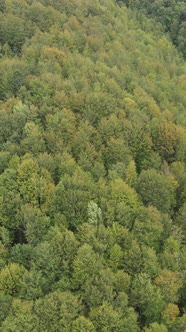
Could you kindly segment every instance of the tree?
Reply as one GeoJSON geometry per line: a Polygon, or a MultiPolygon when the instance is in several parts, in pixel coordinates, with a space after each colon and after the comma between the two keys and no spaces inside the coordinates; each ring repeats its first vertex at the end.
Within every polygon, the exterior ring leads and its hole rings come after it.
{"type": "Polygon", "coordinates": [[[92,178],[90,174],[82,171],[78,166],[72,176],[66,174],[61,180],[55,189],[54,195],[54,199],[53,203],[56,211],[64,214],[66,218],[68,223],[71,225],[72,229],[76,228],[78,224],[80,224],[88,220],[87,209],[88,203],[94,196],[94,184],[92,178]]]}
{"type": "Polygon", "coordinates": [[[92,246],[93,250],[97,253],[103,255],[107,255],[108,248],[113,245],[112,244],[113,240],[112,242],[111,236],[109,233],[108,229],[101,223],[98,228],[94,225],[88,223],[84,223],[78,227],[78,230],[77,237],[81,244],[82,246],[85,242],[86,243],[92,246]]]}
{"type": "Polygon", "coordinates": [[[31,267],[29,271],[27,270],[24,275],[21,281],[20,293],[20,297],[26,300],[35,300],[39,298],[40,297],[42,297],[44,292],[46,283],[41,271],[39,271],[31,267]]]}
{"type": "Polygon", "coordinates": [[[17,172],[18,172],[17,178],[17,182],[20,194],[24,203],[32,204],[37,207],[48,205],[47,201],[48,201],[51,192],[53,188],[52,180],[50,175],[46,169],[39,166],[36,160],[32,158],[28,153],[24,157],[21,163],[19,164],[17,172]]]}
{"type": "Polygon", "coordinates": [[[15,245],[9,251],[9,260],[12,262],[22,265],[27,269],[29,270],[32,257],[32,249],[31,245],[23,243],[24,244],[18,243],[17,244],[13,244],[15,245]]]}
{"type": "Polygon", "coordinates": [[[114,310],[112,306],[104,302],[101,306],[91,310],[90,317],[96,329],[104,332],[108,331],[109,332],[120,332],[124,331],[131,332],[138,332],[139,330],[137,326],[137,316],[131,308],[126,312],[125,313],[125,318],[121,313],[121,312],[114,310]]]}
{"type": "Polygon", "coordinates": [[[177,204],[176,208],[179,209],[184,203],[186,196],[186,173],[185,164],[182,162],[179,161],[172,163],[170,167],[171,171],[175,177],[178,182],[179,186],[177,188],[176,192],[177,200],[177,204]]]}
{"type": "Polygon", "coordinates": [[[6,265],[8,250],[4,244],[3,245],[2,241],[0,241],[0,268],[1,268],[6,265]]]}
{"type": "Polygon", "coordinates": [[[69,292],[65,292],[55,291],[56,292],[50,293],[43,298],[39,299],[35,302],[34,309],[34,313],[36,314],[38,321],[38,332],[43,331],[52,332],[57,331],[55,332],[59,332],[62,330],[66,332],[70,331],[72,329],[72,325],[76,318],[78,317],[81,310],[81,304],[79,300],[76,296],[69,292]]]}
{"type": "Polygon", "coordinates": [[[22,226],[24,230],[25,237],[28,243],[33,246],[40,242],[44,237],[46,234],[49,228],[51,223],[50,218],[43,213],[41,211],[38,207],[35,207],[30,204],[25,204],[27,205],[22,206],[20,210],[20,216],[22,219],[22,226]]]}
{"type": "Polygon", "coordinates": [[[172,237],[167,238],[165,242],[164,241],[164,246],[163,251],[160,256],[160,261],[163,268],[166,268],[172,270],[170,271],[175,271],[175,272],[180,270],[181,251],[181,247],[180,245],[181,243],[172,236],[172,237]]]}
{"type": "Polygon", "coordinates": [[[27,122],[24,128],[24,134],[23,139],[21,143],[21,146],[22,150],[26,152],[29,151],[32,153],[37,155],[40,151],[41,152],[45,151],[45,144],[44,140],[41,126],[36,125],[34,122],[27,122]]]}
{"type": "MultiPolygon", "coordinates": [[[[75,254],[77,253],[78,243],[74,235],[71,231],[66,230],[62,228],[62,230],[56,226],[50,229],[46,238],[45,241],[41,242],[35,247],[33,251],[32,267],[34,274],[37,270],[39,274],[41,273],[39,285],[44,293],[47,293],[52,287],[54,290],[57,284],[59,289],[60,286],[60,281],[61,279],[65,280],[65,278],[69,279],[71,275],[72,271],[72,266],[75,254]]],[[[61,281],[61,287],[65,287],[65,282],[64,285],[61,281]]],[[[67,282],[66,287],[69,288],[69,282],[67,282]]]]}
{"type": "Polygon", "coordinates": [[[125,175],[126,169],[131,160],[131,156],[129,150],[125,141],[123,138],[116,138],[112,137],[107,141],[106,146],[107,147],[103,146],[102,149],[102,154],[105,168],[107,172],[111,170],[118,170],[119,175],[123,176],[123,172],[125,175]],[[119,170],[119,165],[123,165],[123,170],[120,170],[120,173],[119,170]]]}
{"type": "Polygon", "coordinates": [[[143,266],[143,272],[145,273],[152,279],[157,276],[160,272],[160,266],[159,262],[158,257],[156,254],[156,251],[152,248],[145,245],[143,245],[142,248],[143,266]]]}
{"type": "MultiPolygon", "coordinates": [[[[73,285],[75,289],[80,290],[81,297],[82,297],[89,307],[95,306],[101,302],[104,297],[104,290],[100,289],[100,278],[103,271],[104,274],[103,268],[103,264],[102,260],[100,256],[94,252],[90,245],[85,244],[80,247],[74,260],[73,265],[73,285]]],[[[111,297],[112,295],[112,287],[111,289],[111,297]]],[[[104,285],[107,287],[107,284],[104,285]]]]}
{"type": "Polygon", "coordinates": [[[19,17],[7,13],[2,19],[1,21],[0,28],[1,37],[0,42],[3,44],[8,43],[14,53],[15,54],[19,54],[24,43],[26,38],[30,36],[31,36],[32,33],[31,26],[28,25],[26,20],[24,20],[19,17]]]}
{"type": "Polygon", "coordinates": [[[136,212],[140,206],[139,198],[135,190],[132,188],[121,179],[115,179],[110,181],[108,186],[102,187],[100,191],[100,206],[102,210],[103,218],[103,223],[104,221],[111,225],[115,221],[119,222],[119,223],[124,225],[130,229],[131,229],[133,225],[133,221],[136,215],[136,212]],[[104,191],[105,188],[105,193],[104,191]]]}
{"type": "Polygon", "coordinates": [[[163,320],[165,322],[166,326],[170,327],[174,324],[176,320],[179,315],[179,309],[177,305],[175,304],[173,304],[169,303],[166,308],[162,314],[163,320]]]}
{"type": "Polygon", "coordinates": [[[122,263],[125,272],[126,272],[133,276],[142,271],[143,267],[143,257],[141,248],[135,238],[134,240],[132,240],[129,246],[125,250],[123,254],[123,265],[122,263]]]}
{"type": "Polygon", "coordinates": [[[181,288],[182,284],[180,277],[178,272],[173,272],[167,269],[163,269],[157,277],[156,276],[155,283],[160,289],[164,299],[167,303],[173,303],[178,301],[179,297],[179,289],[181,288]]]}
{"type": "Polygon", "coordinates": [[[12,298],[10,295],[4,295],[1,291],[0,303],[1,307],[0,318],[0,324],[4,323],[3,322],[9,314],[11,306],[12,298]]]}
{"type": "Polygon", "coordinates": [[[145,328],[145,332],[166,332],[168,331],[166,326],[162,324],[155,323],[151,323],[149,328],[145,328]]]}
{"type": "Polygon", "coordinates": [[[182,207],[179,210],[176,216],[176,222],[181,229],[183,233],[183,237],[184,236],[186,235],[186,224],[185,220],[186,220],[185,218],[186,214],[186,204],[184,203],[182,207]]]}
{"type": "Polygon", "coordinates": [[[134,187],[135,187],[135,186],[137,179],[137,175],[135,162],[132,160],[131,160],[126,170],[126,182],[129,186],[134,187]]]}
{"type": "Polygon", "coordinates": [[[121,268],[123,261],[123,253],[121,248],[118,244],[114,244],[114,245],[110,250],[109,264],[112,270],[115,272],[120,268],[121,268]]]}
{"type": "Polygon", "coordinates": [[[18,211],[20,207],[21,201],[18,186],[16,179],[17,174],[15,170],[11,168],[7,168],[0,176],[0,186],[1,190],[0,197],[0,202],[1,224],[1,238],[4,244],[9,244],[13,240],[20,239],[17,241],[22,241],[22,236],[20,231],[19,233],[20,225],[20,221],[18,217],[18,211]]]}
{"type": "MultiPolygon", "coordinates": [[[[21,100],[13,98],[9,98],[6,103],[3,104],[0,113],[0,121],[2,128],[0,139],[1,144],[6,144],[6,150],[10,150],[10,155],[20,152],[21,148],[15,145],[20,143],[23,137],[23,130],[27,120],[30,111],[27,105],[23,104],[21,100]],[[13,146],[14,150],[12,151],[13,146]],[[12,144],[12,149],[11,147],[12,144]]],[[[21,69],[24,76],[25,69],[23,64],[15,62],[12,62],[10,70],[10,75],[9,80],[7,77],[7,84],[9,85],[9,89],[14,89],[14,81],[12,76],[12,72],[14,72],[16,67],[21,69]]],[[[20,80],[19,85],[23,83],[21,79],[20,80]]],[[[15,89],[19,88],[16,85],[15,89]]],[[[16,72],[15,75],[16,77],[16,72]]]]}
{"type": "Polygon", "coordinates": [[[137,191],[140,195],[145,205],[151,205],[155,206],[158,210],[165,213],[171,211],[169,210],[175,206],[175,197],[176,183],[174,184],[171,183],[168,178],[152,169],[148,169],[150,170],[142,171],[138,179],[136,189],[137,187],[137,191]]]}
{"type": "Polygon", "coordinates": [[[117,311],[113,310],[112,306],[106,303],[103,303],[103,305],[92,310],[90,314],[90,318],[92,321],[96,329],[97,330],[101,330],[104,332],[108,331],[109,332],[121,332],[122,330],[121,323],[121,319],[120,315],[117,311]]]}
{"type": "Polygon", "coordinates": [[[17,316],[9,315],[2,324],[1,329],[2,327],[2,331],[7,332],[22,332],[26,331],[31,332],[36,332],[38,331],[37,318],[36,316],[29,313],[30,314],[26,313],[24,314],[22,313],[17,316]]]}
{"type": "Polygon", "coordinates": [[[67,109],[63,109],[59,111],[57,111],[53,114],[47,114],[46,117],[46,129],[45,136],[47,144],[48,150],[51,152],[55,151],[57,152],[61,152],[61,154],[64,150],[64,147],[68,146],[71,142],[73,138],[74,134],[74,129],[76,125],[76,117],[73,112],[67,109]]]}
{"type": "Polygon", "coordinates": [[[135,236],[141,244],[144,244],[156,250],[159,250],[161,242],[163,230],[162,219],[161,213],[154,207],[152,206],[147,206],[149,207],[139,209],[136,218],[134,222],[133,229],[135,236]]]}
{"type": "Polygon", "coordinates": [[[139,312],[141,321],[145,318],[145,325],[151,323],[155,321],[160,321],[161,313],[164,308],[164,303],[163,298],[158,288],[153,285],[148,275],[144,273],[140,273],[134,277],[131,287],[131,293],[129,301],[130,304],[136,308],[137,308],[138,312],[139,312]]]}
{"type": "Polygon", "coordinates": [[[94,201],[90,201],[88,204],[88,219],[89,223],[94,224],[96,226],[100,223],[101,219],[101,210],[98,206],[94,201]]]}
{"type": "Polygon", "coordinates": [[[21,265],[15,263],[11,263],[7,265],[0,271],[0,291],[4,293],[6,295],[10,295],[15,296],[19,295],[21,287],[21,282],[26,271],[26,269],[21,265]]]}
{"type": "Polygon", "coordinates": [[[0,174],[3,173],[4,170],[8,167],[8,163],[10,159],[10,157],[11,157],[9,152],[3,151],[1,151],[0,154],[0,174]]]}
{"type": "Polygon", "coordinates": [[[161,121],[157,126],[156,131],[156,135],[154,132],[153,135],[155,149],[159,152],[163,159],[164,159],[169,163],[170,163],[176,160],[176,156],[178,148],[179,136],[178,132],[178,128],[174,123],[166,121],[161,121]]]}
{"type": "Polygon", "coordinates": [[[32,301],[23,300],[19,299],[15,298],[17,299],[13,299],[10,313],[3,322],[2,326],[2,330],[5,331],[12,331],[10,332],[17,331],[15,332],[21,331],[21,332],[25,331],[25,330],[30,332],[32,331],[36,332],[37,330],[37,317],[32,313],[33,303],[32,301]]]}
{"type": "MultiPolygon", "coordinates": [[[[114,282],[114,287],[116,290],[117,294],[125,294],[125,296],[129,293],[130,289],[131,282],[131,278],[130,275],[122,270],[117,270],[114,274],[115,279],[114,282]]],[[[128,303],[128,298],[127,301],[128,303]]]]}
{"type": "Polygon", "coordinates": [[[95,329],[93,323],[88,319],[83,316],[80,316],[73,322],[72,327],[72,332],[95,332],[95,329]]]}
{"type": "Polygon", "coordinates": [[[175,332],[179,331],[181,332],[185,332],[186,320],[186,314],[183,314],[183,316],[177,318],[172,327],[171,328],[171,332],[175,332]]]}

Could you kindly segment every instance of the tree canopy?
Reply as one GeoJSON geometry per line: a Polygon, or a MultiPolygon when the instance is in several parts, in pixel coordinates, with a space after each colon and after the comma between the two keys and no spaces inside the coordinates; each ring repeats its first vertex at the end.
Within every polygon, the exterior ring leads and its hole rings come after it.
{"type": "Polygon", "coordinates": [[[0,308],[0,332],[84,332],[184,332],[186,328],[186,280],[185,275],[186,253],[186,88],[185,1],[171,1],[55,0],[0,0],[0,308]]]}

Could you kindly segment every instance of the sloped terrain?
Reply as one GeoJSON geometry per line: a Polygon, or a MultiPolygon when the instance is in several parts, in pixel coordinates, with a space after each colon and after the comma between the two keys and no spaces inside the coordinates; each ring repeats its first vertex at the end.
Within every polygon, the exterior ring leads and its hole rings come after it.
{"type": "Polygon", "coordinates": [[[132,10],[108,0],[13,1],[13,0],[0,1],[0,224],[0,331],[5,332],[59,332],[90,332],[184,332],[186,327],[185,305],[186,301],[185,267],[186,203],[186,65],[159,25],[144,16],[139,16],[132,10]]]}

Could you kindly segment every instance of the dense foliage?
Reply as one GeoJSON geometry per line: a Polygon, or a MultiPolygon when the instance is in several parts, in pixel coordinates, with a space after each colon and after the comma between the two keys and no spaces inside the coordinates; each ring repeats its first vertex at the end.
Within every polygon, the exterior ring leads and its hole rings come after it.
{"type": "Polygon", "coordinates": [[[174,44],[178,49],[182,55],[186,58],[186,0],[117,0],[119,4],[124,4],[128,7],[135,11],[138,16],[145,15],[155,20],[161,24],[165,32],[168,32],[168,34],[174,44]]]}
{"type": "Polygon", "coordinates": [[[186,251],[186,65],[162,30],[161,26],[125,7],[117,5],[111,0],[0,0],[0,205],[0,332],[140,332],[184,332],[186,328],[186,277],[185,273],[186,251]]]}

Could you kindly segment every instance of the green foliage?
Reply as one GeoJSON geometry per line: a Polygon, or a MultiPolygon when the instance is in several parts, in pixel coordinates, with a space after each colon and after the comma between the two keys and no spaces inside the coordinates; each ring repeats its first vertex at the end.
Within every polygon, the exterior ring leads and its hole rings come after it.
{"type": "Polygon", "coordinates": [[[93,196],[94,192],[94,184],[91,177],[89,173],[85,173],[78,167],[72,176],[66,174],[61,180],[57,186],[56,186],[54,194],[55,194],[54,199],[55,209],[60,212],[64,214],[67,219],[68,223],[74,227],[83,221],[85,221],[88,219],[87,210],[88,203],[93,196]]]}
{"type": "Polygon", "coordinates": [[[182,317],[178,317],[177,320],[176,320],[171,328],[171,332],[175,332],[179,330],[179,331],[183,332],[185,331],[186,321],[186,316],[184,313],[182,317]]]}
{"type": "Polygon", "coordinates": [[[160,213],[157,209],[152,206],[150,206],[145,209],[142,208],[142,209],[138,211],[138,214],[133,226],[133,231],[135,235],[139,242],[148,245],[148,246],[158,250],[162,236],[163,228],[162,221],[162,217],[160,213]]]}
{"type": "Polygon", "coordinates": [[[150,327],[145,329],[145,332],[166,332],[168,331],[165,325],[156,323],[152,323],[151,325],[150,323],[150,327]]]}
{"type": "Polygon", "coordinates": [[[28,244],[35,245],[42,240],[42,239],[47,232],[48,229],[50,225],[50,219],[44,213],[43,215],[41,211],[39,208],[30,206],[28,203],[21,208],[20,215],[22,219],[22,224],[24,228],[24,232],[26,240],[28,244]]]}
{"type": "Polygon", "coordinates": [[[96,225],[98,225],[100,223],[101,217],[101,210],[97,205],[95,202],[91,201],[88,204],[88,221],[93,224],[96,225]]]}
{"type": "Polygon", "coordinates": [[[104,303],[101,307],[95,308],[97,309],[92,310],[91,314],[91,318],[97,330],[100,330],[101,327],[103,331],[121,331],[120,323],[121,325],[119,314],[115,311],[113,310],[112,306],[107,305],[109,304],[104,303]]]}
{"type": "Polygon", "coordinates": [[[174,184],[171,183],[168,178],[152,169],[153,170],[150,169],[146,171],[142,171],[138,179],[137,186],[137,190],[141,196],[143,201],[145,205],[151,205],[155,206],[158,210],[165,213],[170,211],[170,209],[174,207],[175,203],[175,188],[174,184]]]}
{"type": "Polygon", "coordinates": [[[49,197],[50,191],[52,190],[52,186],[51,184],[52,180],[50,176],[50,175],[45,168],[40,168],[36,161],[37,160],[32,159],[29,155],[25,155],[25,157],[22,162],[22,163],[19,164],[18,171],[17,182],[19,186],[19,190],[24,202],[30,204],[28,203],[33,203],[35,206],[40,207],[44,205],[49,197]]]}
{"type": "Polygon", "coordinates": [[[12,299],[10,295],[4,295],[1,291],[0,302],[1,307],[0,318],[0,322],[2,325],[2,322],[7,318],[5,317],[9,315],[9,313],[11,306],[12,299]]]}
{"type": "Polygon", "coordinates": [[[69,1],[37,0],[0,0],[0,308],[0,331],[57,332],[84,332],[138,332],[142,330],[149,332],[185,332],[186,288],[185,276],[186,196],[186,96],[186,69],[184,60],[171,43],[170,37],[180,52],[185,56],[185,1],[121,1],[131,8],[119,6],[112,0],[73,0],[69,1]]]}
{"type": "MultiPolygon", "coordinates": [[[[140,1],[136,0],[118,0],[118,3],[124,3],[130,8],[136,11],[140,12],[140,14],[146,15],[154,20],[162,24],[163,29],[168,32],[172,41],[177,47],[180,52],[185,56],[186,55],[185,50],[185,43],[183,37],[185,29],[185,20],[186,4],[185,0],[183,1],[176,0],[166,1],[167,0],[159,1],[154,0],[150,2],[147,0],[140,1]]],[[[143,16],[140,18],[143,19],[143,16]]]]}
{"type": "Polygon", "coordinates": [[[161,313],[163,308],[164,308],[164,303],[163,298],[159,289],[152,285],[151,281],[148,275],[144,273],[141,273],[136,276],[133,281],[131,289],[131,298],[130,300],[132,305],[139,308],[139,310],[146,320],[149,323],[160,320],[161,313]]]}
{"type": "Polygon", "coordinates": [[[80,316],[73,322],[72,327],[72,332],[95,332],[95,330],[94,326],[91,321],[84,317],[85,316],[80,316]]]}
{"type": "Polygon", "coordinates": [[[164,298],[167,303],[174,302],[176,302],[178,298],[178,292],[182,285],[182,282],[178,273],[177,272],[173,272],[166,269],[165,269],[163,270],[162,270],[155,280],[156,285],[160,288],[164,298]]]}
{"type": "Polygon", "coordinates": [[[9,251],[9,257],[10,261],[15,263],[23,265],[24,267],[28,269],[30,267],[30,263],[32,254],[32,247],[28,244],[23,244],[17,243],[19,244],[15,244],[9,251]]]}
{"type": "Polygon", "coordinates": [[[100,330],[100,328],[104,331],[114,332],[115,331],[120,332],[124,330],[126,331],[137,332],[138,328],[136,322],[136,317],[135,313],[131,310],[129,310],[126,314],[124,319],[121,314],[114,310],[111,305],[106,304],[108,303],[103,303],[103,305],[94,309],[90,314],[91,319],[93,322],[97,330],[100,330]]]}
{"type": "Polygon", "coordinates": [[[81,307],[80,303],[77,297],[72,294],[67,292],[63,293],[59,291],[55,291],[57,292],[51,293],[42,299],[37,300],[34,307],[34,311],[38,319],[38,331],[59,331],[63,330],[63,331],[67,332],[71,330],[73,321],[77,318],[80,311],[81,307]]]}
{"type": "Polygon", "coordinates": [[[26,269],[22,266],[15,263],[10,263],[10,264],[5,266],[0,272],[0,291],[4,293],[6,295],[18,295],[20,291],[21,285],[21,281],[23,278],[24,274],[26,271],[26,269]]]}

